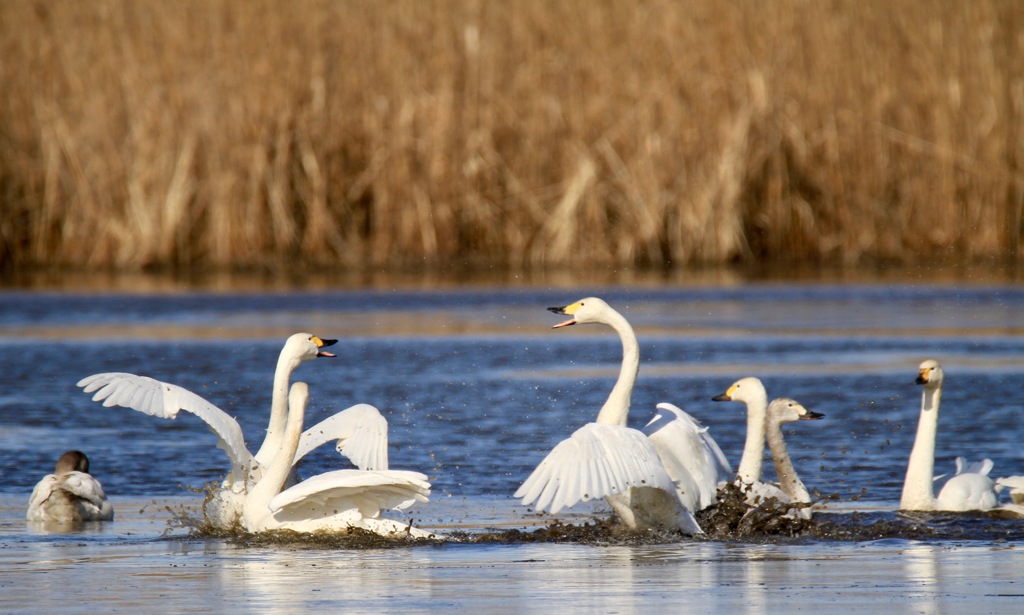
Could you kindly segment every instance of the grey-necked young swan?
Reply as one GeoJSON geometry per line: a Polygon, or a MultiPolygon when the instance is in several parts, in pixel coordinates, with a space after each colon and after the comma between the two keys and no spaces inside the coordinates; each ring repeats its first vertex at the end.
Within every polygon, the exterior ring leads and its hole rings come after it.
{"type": "Polygon", "coordinates": [[[35,487],[30,498],[26,518],[31,521],[73,524],[90,521],[103,521],[114,520],[114,509],[107,499],[101,484],[89,472],[89,461],[85,454],[75,449],[64,453],[58,460],[53,474],[45,476],[35,487]]]}
{"type": "MultiPolygon", "coordinates": [[[[779,482],[779,486],[791,503],[810,504],[810,495],[797,474],[787,449],[781,428],[783,424],[804,420],[820,420],[824,415],[809,410],[794,400],[787,398],[779,398],[772,401],[767,410],[766,421],[766,437],[771,453],[779,482]]],[[[811,519],[811,510],[809,506],[800,508],[798,513],[802,518],[811,519]]]]}

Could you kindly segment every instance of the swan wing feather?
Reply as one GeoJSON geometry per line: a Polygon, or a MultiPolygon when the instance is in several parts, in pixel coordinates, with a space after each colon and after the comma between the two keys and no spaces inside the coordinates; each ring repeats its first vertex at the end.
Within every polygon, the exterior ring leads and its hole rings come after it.
{"type": "Polygon", "coordinates": [[[98,509],[102,509],[107,500],[103,489],[99,481],[95,479],[92,475],[83,472],[73,471],[65,474],[60,477],[58,487],[80,499],[88,502],[92,504],[98,509]]]}
{"type": "Polygon", "coordinates": [[[424,474],[412,471],[398,471],[394,470],[370,471],[345,469],[323,473],[305,480],[276,495],[269,503],[270,510],[274,513],[292,508],[315,506],[340,510],[359,508],[363,516],[375,516],[382,509],[404,509],[416,502],[428,502],[430,493],[430,484],[424,474]]]}
{"type": "Polygon", "coordinates": [[[179,411],[183,410],[200,418],[218,438],[218,447],[227,453],[234,468],[248,467],[253,459],[245,444],[241,428],[236,420],[219,408],[200,396],[184,388],[148,377],[120,372],[95,374],[82,379],[77,384],[86,393],[93,393],[93,401],[102,402],[105,407],[119,406],[136,410],[152,416],[168,419],[175,419],[179,411]]]}
{"type": "Polygon", "coordinates": [[[377,408],[368,404],[358,404],[339,412],[308,429],[301,435],[294,461],[296,463],[311,451],[330,441],[337,441],[336,449],[361,470],[388,470],[388,424],[377,408]]]}
{"type": "Polygon", "coordinates": [[[679,490],[681,499],[689,510],[699,510],[716,503],[718,484],[726,480],[733,473],[720,448],[705,428],[691,416],[671,403],[662,403],[657,406],[658,411],[645,428],[645,433],[656,449],[666,470],[679,490]]]}
{"type": "Polygon", "coordinates": [[[521,498],[524,505],[533,505],[536,510],[554,513],[578,503],[622,493],[632,487],[648,486],[674,492],[674,485],[663,467],[653,446],[641,432],[623,426],[589,423],[555,446],[515,493],[515,497],[521,498]]]}
{"type": "Polygon", "coordinates": [[[977,462],[969,462],[963,457],[957,457],[955,460],[956,474],[979,474],[987,476],[994,466],[993,461],[987,458],[977,462]]]}

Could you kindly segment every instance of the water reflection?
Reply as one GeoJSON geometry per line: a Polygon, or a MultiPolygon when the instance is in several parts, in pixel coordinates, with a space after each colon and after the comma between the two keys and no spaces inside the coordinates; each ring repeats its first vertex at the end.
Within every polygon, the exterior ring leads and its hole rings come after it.
{"type": "Polygon", "coordinates": [[[135,502],[121,521],[109,524],[118,534],[89,531],[63,536],[25,533],[23,521],[10,520],[14,508],[1,508],[0,582],[6,603],[19,605],[18,611],[93,613],[97,610],[136,610],[203,611],[233,609],[274,613],[322,610],[353,612],[435,612],[440,609],[481,612],[534,612],[553,611],[643,613],[662,611],[667,607],[710,613],[758,613],[782,610],[819,612],[843,610],[878,612],[897,604],[919,613],[963,612],[965,605],[986,605],[984,611],[1013,610],[1024,553],[1020,545],[988,542],[975,545],[948,541],[934,544],[893,539],[862,542],[805,542],[801,544],[746,544],[699,541],[649,545],[537,543],[501,544],[454,543],[432,546],[367,549],[324,548],[300,544],[249,546],[218,539],[160,539],[159,508],[142,513],[135,502]],[[76,587],[75,600],[68,604],[66,593],[53,588],[76,587]]]}
{"type": "Polygon", "coordinates": [[[916,611],[926,615],[942,613],[935,595],[936,588],[941,587],[939,567],[936,547],[924,544],[915,544],[904,550],[899,556],[904,565],[904,580],[910,588],[916,588],[909,591],[907,597],[914,605],[916,611]]]}

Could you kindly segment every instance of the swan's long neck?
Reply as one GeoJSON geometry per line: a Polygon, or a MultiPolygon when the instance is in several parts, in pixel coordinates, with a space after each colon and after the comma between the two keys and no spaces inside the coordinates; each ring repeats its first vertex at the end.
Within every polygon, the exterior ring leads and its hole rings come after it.
{"type": "Polygon", "coordinates": [[[283,349],[277,364],[274,378],[270,419],[264,441],[254,458],[262,466],[266,466],[272,463],[277,450],[280,446],[282,437],[288,417],[288,394],[291,375],[300,363],[297,359],[287,357],[283,349]]]}
{"type": "Polygon", "coordinates": [[[755,399],[749,399],[746,404],[747,408],[747,432],[745,444],[737,473],[740,479],[745,483],[753,483],[761,480],[765,441],[767,404],[767,393],[759,394],[755,399]]]}
{"type": "Polygon", "coordinates": [[[939,409],[942,388],[932,388],[926,387],[923,392],[921,410],[915,441],[910,456],[900,504],[901,510],[934,510],[935,503],[933,487],[934,461],[939,409]]]}
{"type": "Polygon", "coordinates": [[[635,333],[627,320],[617,312],[610,310],[606,323],[619,334],[623,347],[623,361],[618,379],[605,403],[599,413],[596,422],[601,424],[626,425],[632,394],[639,368],[639,346],[635,333]]]}
{"type": "Polygon", "coordinates": [[[769,421],[766,427],[766,435],[781,489],[787,494],[792,502],[810,502],[810,495],[797,474],[792,462],[785,443],[780,423],[776,421],[769,421]]]}
{"type": "MultiPolygon", "coordinates": [[[[304,388],[301,395],[292,395],[293,403],[289,404],[289,398],[285,398],[286,407],[290,405],[290,410],[287,414],[287,420],[278,442],[278,448],[274,452],[271,463],[265,470],[262,478],[250,491],[246,499],[247,514],[251,515],[251,521],[257,521],[270,514],[269,503],[272,498],[281,492],[292,470],[292,462],[298,447],[302,432],[308,393],[304,388]]],[[[302,382],[295,386],[305,386],[302,382]]]]}

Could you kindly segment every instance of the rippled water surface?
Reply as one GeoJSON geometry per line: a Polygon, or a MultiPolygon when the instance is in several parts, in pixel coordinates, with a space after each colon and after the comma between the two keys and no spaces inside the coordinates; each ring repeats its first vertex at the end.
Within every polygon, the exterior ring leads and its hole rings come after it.
{"type": "MultiPolygon", "coordinates": [[[[864,608],[897,602],[913,612],[1004,611],[1024,597],[1019,571],[1024,568],[1024,523],[975,514],[911,517],[895,513],[921,400],[915,369],[923,358],[938,358],[947,371],[935,470],[951,473],[956,455],[994,460],[994,475],[1024,474],[1024,289],[1014,286],[754,284],[728,288],[388,291],[362,292],[88,294],[5,291],[0,297],[0,536],[1,599],[16,610],[54,610],[45,588],[83,574],[128,581],[97,585],[76,608],[130,610],[160,595],[171,610],[328,608],[354,611],[464,609],[517,611],[562,606],[623,612],[649,611],[664,600],[707,611],[864,608]],[[771,396],[791,396],[827,418],[787,427],[787,443],[806,485],[834,498],[816,530],[798,536],[640,544],[599,539],[585,544],[471,540],[474,535],[545,525],[510,497],[551,446],[596,416],[617,374],[622,348],[611,330],[593,325],[550,330],[560,318],[544,310],[591,294],[600,295],[631,320],[640,338],[642,362],[630,423],[642,427],[659,401],[673,401],[705,423],[733,464],[738,463],[746,423],[742,405],[709,401],[741,376],[761,376],[771,396]],[[222,478],[227,461],[204,426],[189,415],[168,422],[120,408],[103,408],[74,386],[81,377],[102,371],[128,371],[179,384],[205,397],[239,419],[251,448],[261,441],[269,410],[271,377],[283,339],[297,330],[340,339],[336,358],[307,362],[293,376],[311,385],[310,423],[358,402],[375,404],[390,421],[391,466],[430,474],[434,500],[406,517],[425,527],[467,532],[471,539],[458,544],[350,550],[337,546],[258,544],[190,536],[186,528],[167,526],[173,511],[195,510],[202,497],[187,490],[222,478]],[[26,526],[23,507],[33,486],[68,448],[82,449],[117,506],[118,521],[70,535],[49,534],[26,526]]],[[[324,449],[303,466],[306,475],[343,467],[337,454],[324,449]]],[[[571,523],[605,515],[599,507],[558,516],[571,523]]]]}

